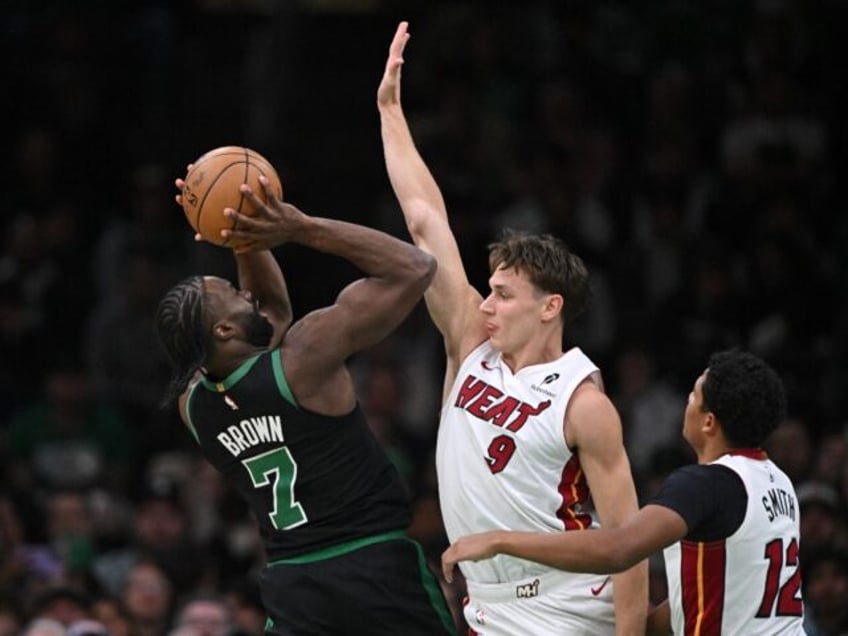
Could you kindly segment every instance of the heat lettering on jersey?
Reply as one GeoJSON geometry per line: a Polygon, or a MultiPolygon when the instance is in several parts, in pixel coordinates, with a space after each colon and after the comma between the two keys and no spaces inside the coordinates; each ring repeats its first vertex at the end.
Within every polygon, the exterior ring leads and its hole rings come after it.
{"type": "Polygon", "coordinates": [[[763,495],[761,500],[768,517],[769,522],[773,521],[779,516],[787,516],[794,521],[796,513],[796,508],[794,496],[782,489],[776,488],[771,488],[763,495]]]}
{"type": "Polygon", "coordinates": [[[463,382],[459,390],[454,406],[462,408],[475,417],[511,431],[516,432],[524,426],[530,417],[540,414],[552,404],[550,400],[543,401],[534,406],[509,395],[505,395],[501,390],[472,375],[468,375],[463,382]]]}
{"type": "Polygon", "coordinates": [[[217,435],[217,440],[235,457],[247,450],[262,443],[273,442],[284,442],[281,420],[280,415],[270,415],[268,416],[252,417],[248,419],[241,420],[238,424],[232,425],[217,435]]]}

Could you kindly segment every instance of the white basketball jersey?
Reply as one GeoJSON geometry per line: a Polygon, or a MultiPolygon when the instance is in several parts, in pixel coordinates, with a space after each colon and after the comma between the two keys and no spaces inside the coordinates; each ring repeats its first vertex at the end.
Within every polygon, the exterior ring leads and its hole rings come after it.
{"type": "MultiPolygon", "coordinates": [[[[526,367],[514,374],[487,341],[474,350],[463,362],[443,408],[438,436],[436,459],[441,507],[447,534],[451,541],[468,534],[498,529],[556,532],[589,527],[593,520],[580,507],[589,495],[586,480],[578,460],[566,446],[563,425],[567,405],[576,387],[588,377],[601,388],[601,378],[597,367],[576,347],[553,362],[526,367]]],[[[481,583],[498,583],[526,578],[550,570],[545,566],[503,554],[480,562],[461,562],[460,568],[467,579],[481,583]]]]}
{"type": "Polygon", "coordinates": [[[802,619],[801,578],[798,559],[799,545],[799,509],[796,495],[790,479],[759,450],[721,456],[715,463],[729,467],[741,477],[748,495],[747,509],[743,522],[736,532],[726,539],[707,543],[683,540],[664,550],[673,630],[675,635],[722,636],[738,635],[745,636],[803,635],[802,619]]]}

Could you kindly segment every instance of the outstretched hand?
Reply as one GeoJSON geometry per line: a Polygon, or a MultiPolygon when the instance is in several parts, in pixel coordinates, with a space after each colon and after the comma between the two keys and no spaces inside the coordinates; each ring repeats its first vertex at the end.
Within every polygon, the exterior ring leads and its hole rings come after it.
{"type": "Polygon", "coordinates": [[[441,558],[442,570],[445,580],[450,584],[453,580],[453,569],[459,561],[477,561],[493,557],[497,554],[496,542],[498,530],[464,536],[460,538],[444,551],[441,558]]]}
{"type": "Polygon", "coordinates": [[[234,250],[239,253],[263,250],[294,240],[295,235],[305,227],[306,215],[294,206],[284,202],[278,197],[266,176],[259,176],[259,181],[264,191],[265,199],[260,198],[246,183],[240,186],[240,191],[256,210],[250,217],[232,208],[225,208],[223,214],[234,221],[233,229],[221,229],[221,237],[244,245],[234,250]]]}
{"type": "Polygon", "coordinates": [[[377,92],[377,103],[379,107],[400,104],[400,85],[401,67],[403,63],[403,51],[410,36],[407,30],[408,22],[404,21],[399,24],[390,46],[385,71],[377,92]]]}

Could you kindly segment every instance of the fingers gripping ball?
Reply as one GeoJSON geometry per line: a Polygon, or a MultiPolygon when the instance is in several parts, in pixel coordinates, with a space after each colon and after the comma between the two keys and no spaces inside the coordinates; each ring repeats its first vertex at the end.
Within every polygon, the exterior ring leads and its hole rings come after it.
{"type": "Polygon", "coordinates": [[[182,193],[183,209],[189,223],[206,240],[215,244],[230,247],[238,247],[242,244],[235,239],[221,237],[221,229],[237,229],[235,220],[224,215],[224,208],[232,208],[244,215],[252,216],[257,210],[239,189],[242,184],[248,184],[260,199],[265,200],[265,191],[258,179],[261,174],[267,177],[274,192],[282,199],[283,192],[280,178],[271,163],[260,154],[248,148],[237,146],[226,146],[214,149],[204,154],[194,162],[184,180],[185,184],[182,193]]]}

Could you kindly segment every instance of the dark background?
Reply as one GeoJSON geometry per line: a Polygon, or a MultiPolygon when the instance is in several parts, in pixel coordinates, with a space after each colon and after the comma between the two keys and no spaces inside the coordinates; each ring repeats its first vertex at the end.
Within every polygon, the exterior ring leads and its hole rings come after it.
{"type": "MultiPolygon", "coordinates": [[[[12,569],[14,546],[33,543],[57,552],[49,523],[51,496],[70,487],[86,511],[94,494],[129,507],[128,520],[120,529],[87,528],[90,558],[73,567],[54,554],[59,579],[101,594],[93,563],[106,552],[133,544],[133,511],[149,493],[149,481],[163,471],[185,490],[197,456],[174,414],[156,407],[168,370],[150,322],[161,292],[190,272],[234,276],[231,256],[221,248],[194,245],[171,184],[190,161],[217,145],[246,145],[266,155],[282,176],[286,198],[309,213],[360,222],[408,238],[385,173],[374,97],[397,21],[410,20],[402,97],[417,143],[443,190],[470,279],[486,292],[486,245],[506,226],[557,233],[585,258],[593,274],[595,305],[566,336],[597,360],[620,412],[640,494],[644,500],[667,471],[691,458],[678,435],[687,392],[713,350],[736,346],[756,351],[775,366],[786,382],[791,414],[769,451],[796,482],[827,486],[838,531],[822,543],[842,546],[848,482],[845,411],[848,392],[846,309],[846,40],[848,3],[842,1],[588,2],[213,1],[139,2],[21,2],[7,4],[0,26],[4,101],[2,169],[5,229],[0,239],[0,457],[3,490],[24,531],[2,535],[0,593],[34,617],[30,606],[45,580],[12,569]],[[95,459],[92,469],[67,449],[82,440],[95,459]],[[176,452],[180,469],[160,469],[176,452]]],[[[352,362],[371,421],[409,481],[419,537],[435,558],[444,543],[435,503],[431,460],[442,372],[441,343],[421,308],[395,336],[352,362]]],[[[344,262],[289,245],[276,250],[286,271],[296,315],[328,303],[356,273],[344,262]]],[[[204,535],[191,505],[187,530],[202,553],[244,519],[238,504],[219,494],[214,530],[204,535]]],[[[217,566],[218,584],[188,573],[172,600],[199,588],[224,589],[223,579],[257,568],[261,554],[217,566]]]]}

